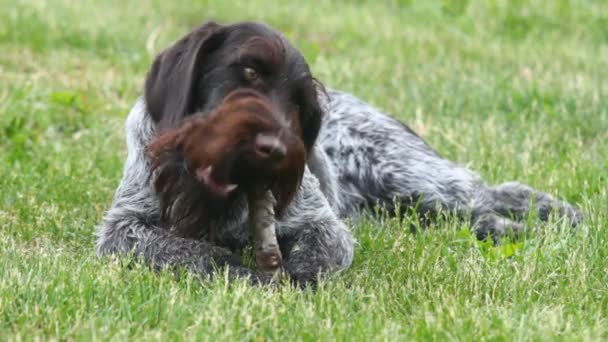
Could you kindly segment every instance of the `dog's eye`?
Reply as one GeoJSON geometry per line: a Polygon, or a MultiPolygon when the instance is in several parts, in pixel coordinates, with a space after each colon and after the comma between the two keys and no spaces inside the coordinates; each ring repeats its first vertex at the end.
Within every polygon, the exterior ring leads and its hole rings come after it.
{"type": "Polygon", "coordinates": [[[258,72],[254,69],[250,67],[244,67],[243,71],[243,75],[245,79],[252,82],[252,81],[256,81],[259,77],[259,76],[258,72]]]}

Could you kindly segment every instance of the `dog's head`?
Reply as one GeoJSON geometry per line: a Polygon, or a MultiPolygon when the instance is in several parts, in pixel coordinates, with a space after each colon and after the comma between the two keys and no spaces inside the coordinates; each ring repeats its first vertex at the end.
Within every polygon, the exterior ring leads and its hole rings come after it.
{"type": "Polygon", "coordinates": [[[148,112],[161,132],[177,127],[189,116],[210,116],[205,124],[200,123],[200,129],[188,139],[186,155],[198,163],[197,176],[212,191],[217,184],[229,185],[233,182],[252,185],[260,178],[255,175],[263,174],[277,178],[276,195],[280,207],[287,204],[301,181],[307,155],[315,142],[320,128],[322,113],[317,96],[319,85],[314,79],[304,58],[281,34],[265,25],[256,23],[241,23],[230,25],[221,25],[211,22],[199,27],[158,55],[149,71],[145,86],[145,98],[148,112]]]}
{"type": "Polygon", "coordinates": [[[216,200],[228,198],[237,188],[243,189],[250,194],[258,195],[266,189],[271,189],[277,200],[277,213],[281,213],[295,193],[300,182],[305,165],[305,146],[296,135],[282,133],[283,128],[274,118],[278,109],[263,95],[251,89],[239,89],[230,93],[215,110],[205,115],[192,115],[176,128],[166,130],[152,141],[148,148],[152,163],[159,176],[155,181],[156,190],[173,188],[179,176],[166,164],[179,163],[182,158],[187,162],[187,167],[195,176],[203,187],[205,193],[216,200]]]}

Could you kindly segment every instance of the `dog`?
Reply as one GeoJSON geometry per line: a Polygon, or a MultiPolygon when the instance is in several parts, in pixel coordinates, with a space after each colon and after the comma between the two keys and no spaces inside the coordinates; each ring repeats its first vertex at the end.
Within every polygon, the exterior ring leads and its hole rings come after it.
{"type": "Polygon", "coordinates": [[[276,229],[285,273],[297,285],[315,284],[320,275],[345,269],[352,264],[355,241],[344,220],[354,219],[378,206],[394,213],[396,204],[415,209],[427,218],[442,212],[451,212],[470,220],[478,238],[499,241],[502,236],[523,234],[525,227],[522,222],[532,210],[537,211],[541,220],[547,220],[552,212],[575,227],[583,218],[578,208],[523,184],[511,182],[496,186],[487,185],[473,172],[442,157],[407,126],[350,94],[325,88],[315,80],[302,54],[279,32],[261,23],[245,22],[227,25],[208,22],[195,29],[156,57],[147,75],[143,95],[129,113],[126,123],[127,157],[122,180],[97,232],[97,251],[99,255],[122,255],[131,253],[157,268],[181,267],[205,277],[212,277],[221,269],[232,279],[247,278],[253,284],[272,284],[275,278],[270,274],[244,266],[237,254],[250,243],[247,228],[249,213],[247,195],[255,188],[270,189],[277,199],[276,229]],[[254,117],[265,125],[246,126],[247,117],[254,117]],[[278,155],[272,158],[259,150],[278,155]]]}

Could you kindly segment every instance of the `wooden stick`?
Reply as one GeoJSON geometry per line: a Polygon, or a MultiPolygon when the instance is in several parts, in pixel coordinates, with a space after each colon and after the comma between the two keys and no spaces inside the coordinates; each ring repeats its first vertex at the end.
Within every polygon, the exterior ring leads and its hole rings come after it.
{"type": "Polygon", "coordinates": [[[249,223],[250,233],[254,250],[257,269],[264,272],[273,272],[278,271],[282,263],[282,257],[277,239],[275,223],[274,207],[276,201],[271,191],[264,192],[249,196],[249,212],[250,218],[249,223]]]}

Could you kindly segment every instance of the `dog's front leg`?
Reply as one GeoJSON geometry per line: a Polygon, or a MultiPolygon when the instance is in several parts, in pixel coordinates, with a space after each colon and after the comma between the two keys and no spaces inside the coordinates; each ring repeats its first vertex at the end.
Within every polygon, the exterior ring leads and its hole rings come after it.
{"type": "Polygon", "coordinates": [[[354,247],[354,239],[351,233],[344,223],[338,219],[321,190],[318,181],[306,167],[301,187],[286,213],[279,223],[279,239],[284,259],[284,269],[298,286],[315,285],[319,274],[345,269],[352,263],[354,247]]]}

